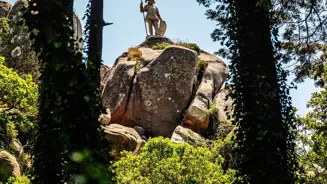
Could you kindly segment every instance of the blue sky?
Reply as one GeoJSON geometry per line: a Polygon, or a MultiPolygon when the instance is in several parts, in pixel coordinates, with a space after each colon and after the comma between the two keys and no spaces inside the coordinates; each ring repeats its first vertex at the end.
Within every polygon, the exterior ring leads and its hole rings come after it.
{"type": "MultiPolygon", "coordinates": [[[[115,1],[111,0],[104,0],[105,5],[104,10],[104,17],[105,21],[114,23],[113,25],[105,27],[104,31],[103,56],[104,64],[108,65],[112,65],[117,57],[130,47],[136,46],[145,40],[145,29],[143,20],[143,16],[139,11],[140,0],[119,0],[115,1]]],[[[215,22],[207,20],[204,14],[206,9],[196,3],[196,0],[156,0],[156,3],[159,8],[162,17],[167,23],[167,28],[166,37],[167,37],[173,40],[181,40],[196,43],[202,49],[209,52],[213,52],[219,49],[219,43],[211,41],[210,34],[215,28],[215,22]]],[[[306,103],[309,99],[311,93],[318,90],[314,86],[312,81],[308,80],[301,84],[298,84],[298,90],[292,90],[291,95],[293,99],[293,105],[299,109],[299,114],[303,115],[309,111],[306,107],[306,103]]],[[[75,10],[81,19],[83,16],[88,0],[75,0],[75,10]]],[[[13,4],[16,0],[9,0],[13,4]]]]}

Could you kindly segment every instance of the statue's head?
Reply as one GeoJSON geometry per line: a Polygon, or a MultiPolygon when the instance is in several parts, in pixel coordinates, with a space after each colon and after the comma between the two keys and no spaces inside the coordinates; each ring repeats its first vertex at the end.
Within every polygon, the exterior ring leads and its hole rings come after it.
{"type": "Polygon", "coordinates": [[[150,3],[155,4],[155,0],[145,0],[148,1],[150,3]]]}

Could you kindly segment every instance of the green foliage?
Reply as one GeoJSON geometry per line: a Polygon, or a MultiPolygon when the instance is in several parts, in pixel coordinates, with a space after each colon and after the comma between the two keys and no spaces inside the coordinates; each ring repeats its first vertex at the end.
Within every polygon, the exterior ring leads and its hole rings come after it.
{"type": "Polygon", "coordinates": [[[190,43],[184,42],[180,41],[182,42],[177,42],[176,45],[188,48],[195,51],[199,54],[201,51],[201,50],[198,45],[194,44],[195,43],[190,43]]]}
{"type": "Polygon", "coordinates": [[[237,167],[239,179],[237,183],[269,183],[273,184],[278,183],[294,183],[297,166],[294,140],[296,136],[296,124],[291,99],[289,93],[291,87],[286,82],[289,73],[282,68],[283,57],[280,53],[280,44],[278,35],[280,26],[275,18],[278,14],[274,14],[276,7],[272,7],[269,2],[254,0],[239,1],[237,0],[196,0],[209,9],[206,14],[209,19],[217,22],[217,27],[211,35],[214,41],[219,41],[223,48],[216,52],[231,61],[229,68],[231,74],[229,79],[232,89],[230,96],[234,99],[234,124],[238,126],[235,139],[237,146],[237,150],[236,155],[239,157],[237,167]]]}
{"type": "Polygon", "coordinates": [[[38,96],[38,92],[37,94],[38,89],[37,85],[32,81],[31,75],[27,75],[22,78],[15,72],[11,69],[8,68],[1,63],[0,64],[0,108],[8,108],[12,109],[14,108],[26,113],[28,112],[32,114],[36,114],[37,110],[38,96]]]}
{"type": "Polygon", "coordinates": [[[6,184],[30,184],[30,179],[26,176],[21,176],[19,177],[10,177],[8,180],[6,184]]]}
{"type": "Polygon", "coordinates": [[[156,45],[153,46],[152,49],[157,50],[163,50],[168,47],[172,45],[175,45],[183,47],[188,48],[195,51],[199,54],[201,50],[198,45],[197,45],[193,43],[189,43],[180,41],[175,44],[171,44],[166,42],[160,43],[156,45]]]}
{"type": "Polygon", "coordinates": [[[321,0],[299,1],[293,0],[288,1],[280,1],[280,6],[276,7],[274,12],[276,13],[273,17],[286,29],[283,29],[283,42],[281,46],[285,53],[284,57],[286,62],[292,62],[291,66],[295,66],[294,69],[297,82],[303,82],[306,77],[311,77],[315,80],[316,84],[322,86],[325,84],[322,76],[323,72],[324,63],[326,63],[327,54],[326,50],[327,40],[325,35],[327,34],[327,13],[325,7],[327,1],[321,0]]]}
{"type": "Polygon", "coordinates": [[[32,133],[36,127],[36,122],[35,120],[37,115],[38,101],[38,87],[32,80],[32,78],[29,74],[22,78],[15,72],[2,64],[4,59],[0,57],[0,122],[1,126],[0,131],[2,139],[0,139],[0,147],[4,148],[8,145],[8,141],[11,141],[11,139],[17,137],[19,132],[20,132],[22,136],[25,134],[30,134],[27,137],[21,137],[21,141],[24,142],[31,138],[32,133]]]}
{"type": "Polygon", "coordinates": [[[203,60],[199,60],[197,63],[196,68],[198,72],[204,73],[204,72],[208,65],[208,62],[207,62],[203,60]]]}
{"type": "Polygon", "coordinates": [[[219,154],[213,154],[219,152],[219,147],[217,146],[211,151],[204,147],[194,147],[186,143],[178,144],[173,144],[170,140],[159,137],[160,138],[154,138],[149,140],[142,149],[140,155],[134,155],[130,152],[123,152],[121,160],[114,164],[115,170],[117,174],[118,183],[144,184],[157,183],[163,184],[178,183],[183,183],[232,184],[235,180],[235,176],[234,178],[235,171],[229,169],[224,171],[222,167],[224,160],[219,154]]]}
{"type": "Polygon", "coordinates": [[[224,162],[222,165],[222,167],[225,171],[229,169],[235,169],[237,165],[237,159],[234,154],[235,151],[237,147],[235,143],[234,145],[233,137],[230,135],[228,135],[223,138],[219,138],[214,141],[213,142],[211,150],[215,155],[220,155],[224,158],[224,162]]]}
{"type": "MultiPolygon", "coordinates": [[[[322,91],[313,93],[307,105],[308,108],[312,108],[312,111],[308,113],[305,117],[299,118],[299,127],[300,133],[298,137],[298,152],[300,156],[299,161],[304,172],[305,173],[300,173],[301,178],[308,184],[323,184],[327,182],[327,142],[326,144],[327,135],[327,86],[322,87],[322,91]]],[[[323,76],[323,80],[327,82],[327,69],[326,69],[323,76]]]]}
{"type": "Polygon", "coordinates": [[[210,108],[208,109],[208,113],[210,117],[215,118],[216,121],[218,121],[218,115],[219,109],[216,104],[212,104],[210,108]]]}
{"type": "Polygon", "coordinates": [[[136,63],[135,67],[135,71],[139,71],[141,68],[141,61],[142,53],[139,49],[135,48],[129,48],[128,51],[128,60],[133,61],[137,62],[136,63]]]}
{"type": "Polygon", "coordinates": [[[1,17],[0,20],[0,41],[2,41],[2,38],[7,36],[9,34],[10,30],[10,28],[8,22],[8,18],[4,17],[1,17]]]}
{"type": "Polygon", "coordinates": [[[172,45],[172,44],[165,42],[161,43],[158,44],[153,46],[152,49],[157,50],[163,50],[168,47],[172,45]]]}
{"type": "Polygon", "coordinates": [[[110,172],[103,174],[98,171],[110,164],[110,161],[104,145],[100,124],[98,121],[102,109],[99,90],[100,84],[101,47],[94,47],[93,43],[101,42],[101,38],[98,39],[94,38],[94,28],[100,26],[103,21],[94,23],[91,15],[92,1],[89,2],[86,14],[87,24],[85,31],[87,45],[85,51],[87,55],[86,62],[83,62],[83,55],[80,48],[80,43],[75,40],[73,28],[73,0],[30,0],[28,8],[24,16],[25,21],[29,28],[28,32],[35,33],[30,36],[35,40],[34,48],[39,58],[41,68],[39,106],[39,121],[36,140],[33,151],[33,173],[34,178],[32,183],[38,184],[59,183],[70,183],[77,178],[81,178],[85,179],[85,183],[101,183],[98,179],[99,175],[104,176],[107,183],[111,183],[111,179],[110,172]],[[89,156],[85,158],[82,162],[78,162],[71,157],[76,153],[83,152],[87,150],[89,156]]]}
{"type": "Polygon", "coordinates": [[[200,59],[197,63],[196,67],[197,71],[197,81],[196,88],[198,88],[198,87],[202,81],[203,76],[204,76],[205,71],[208,65],[208,62],[201,60],[200,59]]]}

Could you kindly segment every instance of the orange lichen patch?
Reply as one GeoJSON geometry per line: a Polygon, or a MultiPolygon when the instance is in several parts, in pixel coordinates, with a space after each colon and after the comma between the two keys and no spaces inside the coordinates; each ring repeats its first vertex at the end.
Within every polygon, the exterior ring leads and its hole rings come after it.
{"type": "Polygon", "coordinates": [[[142,52],[140,51],[136,48],[129,48],[128,51],[128,60],[130,60],[135,61],[140,60],[141,56],[142,56],[142,52]]]}
{"type": "Polygon", "coordinates": [[[128,56],[127,54],[128,60],[129,61],[136,61],[135,70],[135,71],[139,71],[141,68],[141,59],[142,53],[139,49],[135,48],[129,48],[128,51],[128,56]]]}

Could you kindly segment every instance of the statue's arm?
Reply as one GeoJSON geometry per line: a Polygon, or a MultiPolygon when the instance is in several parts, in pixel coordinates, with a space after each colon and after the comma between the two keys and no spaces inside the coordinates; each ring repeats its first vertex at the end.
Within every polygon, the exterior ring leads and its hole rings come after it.
{"type": "Polygon", "coordinates": [[[147,6],[143,7],[143,3],[141,3],[140,6],[140,11],[141,13],[145,12],[147,7],[145,7],[147,6]]]}
{"type": "Polygon", "coordinates": [[[163,21],[160,15],[159,10],[157,10],[157,15],[160,21],[163,21]]]}

